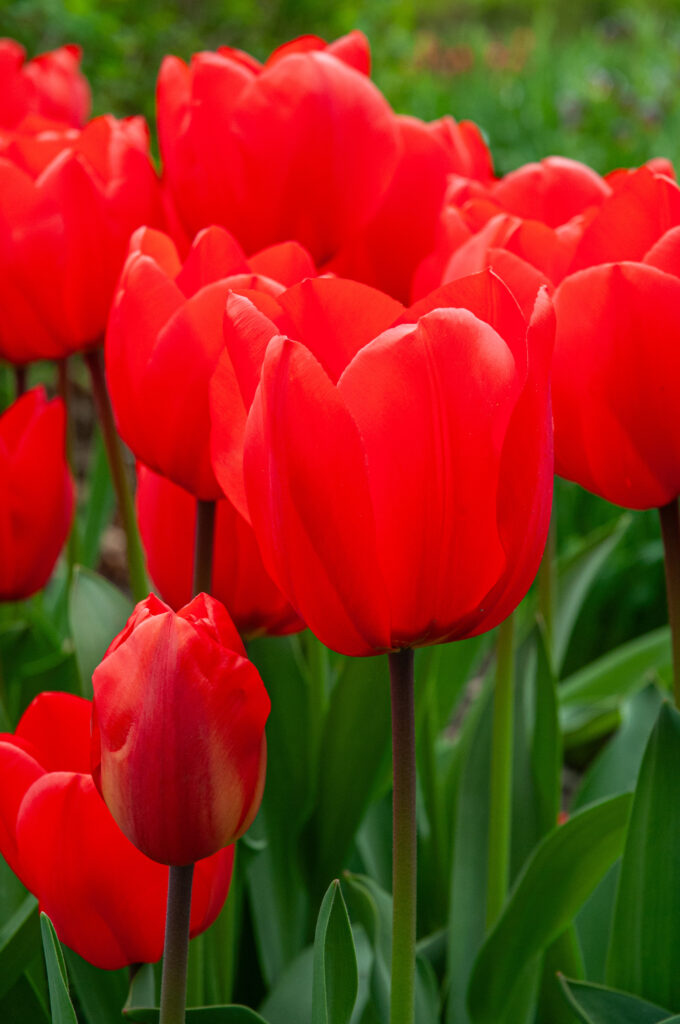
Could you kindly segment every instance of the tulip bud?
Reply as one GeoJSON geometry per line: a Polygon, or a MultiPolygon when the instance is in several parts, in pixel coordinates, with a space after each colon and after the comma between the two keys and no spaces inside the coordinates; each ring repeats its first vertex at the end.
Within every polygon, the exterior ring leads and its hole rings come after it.
{"type": "Polygon", "coordinates": [[[188,865],[235,841],[250,826],[259,807],[264,784],[266,749],[264,729],[270,706],[268,695],[223,605],[203,593],[176,613],[153,595],[138,604],[127,625],[111,645],[93,677],[94,697],[92,752],[92,775],[117,824],[132,843],[153,860],[172,865],[188,865]]]}
{"type": "Polygon", "coordinates": [[[73,485],[65,457],[65,410],[61,400],[47,401],[43,388],[37,388],[22,396],[0,418],[0,588],[0,601],[25,599],[43,587],[49,578],[68,534],[73,513],[73,485]]]}

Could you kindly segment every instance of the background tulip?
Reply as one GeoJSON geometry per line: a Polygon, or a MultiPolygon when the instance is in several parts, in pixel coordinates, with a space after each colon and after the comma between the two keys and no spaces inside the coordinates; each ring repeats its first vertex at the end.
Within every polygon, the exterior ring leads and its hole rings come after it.
{"type": "Polygon", "coordinates": [[[73,513],[73,485],[65,457],[65,410],[61,399],[48,402],[43,388],[37,388],[24,395],[0,416],[0,600],[18,600],[28,597],[46,584],[68,535],[73,513]]]}
{"type": "Polygon", "coordinates": [[[150,160],[148,131],[141,117],[119,121],[107,115],[91,121],[83,130],[47,128],[39,122],[33,130],[0,134],[0,305],[4,311],[0,325],[0,356],[18,364],[41,358],[59,358],[78,350],[95,347],[101,343],[115,284],[120,272],[131,232],[142,223],[159,224],[162,213],[158,182],[150,160]]]}
{"type": "Polygon", "coordinates": [[[223,318],[228,293],[232,290],[246,293],[261,292],[273,299],[290,284],[316,272],[308,253],[296,243],[282,243],[247,259],[235,238],[222,228],[212,227],[198,234],[183,265],[173,242],[164,233],[143,229],[133,237],[110,317],[106,343],[107,378],[120,435],[142,461],[201,499],[212,500],[223,496],[210,462],[209,437],[208,384],[223,346],[223,318]]]}
{"type": "MultiPolygon", "coordinates": [[[[168,870],[144,856],[122,834],[95,788],[89,769],[91,702],[66,693],[41,693],[29,706],[13,734],[0,734],[0,851],[24,884],[37,896],[41,908],[51,917],[61,941],[98,967],[113,969],[130,964],[157,961],[162,954],[168,870]]],[[[206,929],[218,915],[229,889],[234,851],[230,847],[197,864],[190,930],[193,936],[206,929]]]]}
{"type": "Polygon", "coordinates": [[[47,119],[79,127],[87,121],[90,105],[90,91],[87,81],[80,71],[81,48],[74,45],[68,45],[47,53],[42,54],[27,62],[24,47],[10,39],[0,39],[0,92],[3,98],[0,114],[0,128],[16,128],[28,114],[37,114],[47,119]]]}
{"type": "MultiPolygon", "coordinates": [[[[212,595],[226,606],[240,635],[251,637],[261,634],[279,634],[293,632],[303,628],[303,624],[264,569],[252,528],[226,498],[217,503],[213,562],[212,595]]],[[[196,511],[196,498],[167,479],[140,464],[138,468],[136,500],[140,531],[146,554],[148,570],[163,599],[177,610],[191,599],[196,511]]]]}
{"type": "Polygon", "coordinates": [[[552,439],[548,378],[554,326],[549,301],[542,295],[530,325],[501,281],[490,272],[447,286],[396,318],[385,295],[353,284],[355,330],[344,333],[345,351],[334,347],[333,296],[346,294],[348,282],[318,279],[298,286],[300,340],[274,333],[266,350],[261,379],[247,421],[244,454],[245,483],[250,515],[267,567],[293,605],[323,642],[342,653],[361,655],[468,636],[493,627],[520,601],[535,574],[545,541],[552,493],[552,439]],[[360,338],[372,318],[371,333],[360,338]]]}
{"type": "Polygon", "coordinates": [[[385,99],[366,77],[370,61],[367,40],[357,31],[328,45],[316,37],[304,37],[276,50],[264,65],[243,52],[224,47],[213,53],[195,53],[189,66],[174,56],[163,60],[157,86],[158,124],[164,172],[180,218],[189,235],[216,222],[232,231],[248,254],[274,243],[294,238],[306,247],[318,265],[327,260],[375,213],[389,185],[397,163],[400,143],[395,119],[385,99]]]}
{"type": "Polygon", "coordinates": [[[251,825],[262,796],[266,758],[264,727],[269,711],[269,699],[257,671],[247,659],[239,635],[221,603],[202,593],[176,614],[153,595],[138,605],[122,633],[114,640],[93,677],[95,699],[92,757],[94,779],[117,823],[132,842],[154,860],[173,865],[189,865],[235,841],[251,825]]]}

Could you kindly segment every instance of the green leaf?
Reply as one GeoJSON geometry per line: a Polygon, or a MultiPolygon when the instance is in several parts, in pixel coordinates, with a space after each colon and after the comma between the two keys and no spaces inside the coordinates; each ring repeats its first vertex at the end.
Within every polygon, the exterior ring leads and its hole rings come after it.
{"type": "Polygon", "coordinates": [[[103,970],[93,966],[73,951],[65,947],[63,951],[69,975],[84,1017],[92,1024],[120,1024],[122,1008],[126,999],[127,987],[127,971],[123,969],[115,971],[103,970]]]}
{"type": "Polygon", "coordinates": [[[484,943],[473,970],[468,997],[470,1013],[475,1024],[496,1024],[513,992],[517,980],[530,962],[547,948],[566,928],[583,902],[622,851],[631,799],[627,794],[592,805],[549,834],[537,847],[515,885],[499,921],[484,943]]]}
{"type": "Polygon", "coordinates": [[[0,1019],[3,1024],[48,1024],[49,1020],[49,1013],[38,991],[30,978],[23,974],[0,1000],[0,1019]]]}
{"type": "MultiPolygon", "coordinates": [[[[227,1006],[216,1006],[196,1008],[190,1008],[186,1010],[186,1024],[267,1024],[264,1018],[249,1008],[235,1004],[227,1006]]],[[[160,1013],[159,1008],[138,1007],[124,1009],[124,1015],[128,1020],[138,1022],[142,1024],[158,1024],[160,1013]]]]}
{"type": "Polygon", "coordinates": [[[668,1011],[623,992],[590,983],[560,977],[561,984],[568,1003],[577,1013],[584,1024],[659,1024],[667,1021],[668,1011]]]}
{"type": "Polygon", "coordinates": [[[40,942],[40,933],[37,900],[31,895],[26,895],[21,904],[5,924],[0,932],[0,998],[4,996],[18,981],[27,965],[39,954],[40,942]]]}
{"type": "Polygon", "coordinates": [[[348,1024],[356,1000],[358,979],[356,956],[350,924],[339,881],[335,880],[330,885],[324,897],[317,920],[314,945],[312,1024],[348,1024]]]}
{"type": "Polygon", "coordinates": [[[535,790],[540,834],[543,835],[552,829],[556,823],[560,806],[561,788],[562,749],[557,707],[556,682],[551,665],[544,628],[539,626],[536,630],[536,666],[534,686],[534,727],[531,752],[531,765],[535,790]]]}
{"type": "Polygon", "coordinates": [[[70,998],[67,973],[63,953],[53,925],[46,913],[40,913],[40,925],[47,972],[51,1011],[53,1024],[77,1024],[77,1018],[70,998]]]}
{"type": "Polygon", "coordinates": [[[558,591],[559,599],[557,603],[554,630],[554,655],[555,665],[559,673],[564,660],[573,629],[584,601],[603,564],[619,542],[631,522],[631,514],[624,514],[619,518],[599,528],[583,540],[576,551],[558,563],[558,591]]]}
{"type": "Polygon", "coordinates": [[[69,617],[78,667],[81,679],[81,692],[90,699],[92,695],[91,675],[102,659],[110,643],[125,625],[134,608],[131,601],[107,580],[90,570],[82,567],[76,567],[69,596],[69,617]]]}
{"type": "Polygon", "coordinates": [[[110,521],[116,504],[116,500],[111,478],[106,451],[99,429],[97,429],[94,450],[91,456],[91,469],[88,475],[87,494],[82,509],[81,539],[79,556],[85,566],[94,569],[99,558],[101,537],[104,530],[110,521]]]}
{"type": "Polygon", "coordinates": [[[677,863],[680,846],[680,713],[664,702],[646,748],[635,793],[628,836],[623,858],[607,963],[607,982],[613,986],[669,1008],[669,1014],[680,1009],[680,980],[671,951],[680,949],[680,880],[677,863]]]}
{"type": "Polygon", "coordinates": [[[155,965],[146,963],[137,966],[132,975],[127,998],[123,1010],[125,1014],[130,1008],[153,1005],[156,1001],[156,988],[155,965]]]}
{"type": "Polygon", "coordinates": [[[582,978],[584,974],[583,958],[574,926],[570,926],[557,940],[548,947],[543,958],[541,987],[536,1015],[537,1021],[548,1021],[552,1024],[579,1024],[572,1008],[565,1003],[563,990],[560,981],[560,972],[567,972],[575,977],[582,978]]]}

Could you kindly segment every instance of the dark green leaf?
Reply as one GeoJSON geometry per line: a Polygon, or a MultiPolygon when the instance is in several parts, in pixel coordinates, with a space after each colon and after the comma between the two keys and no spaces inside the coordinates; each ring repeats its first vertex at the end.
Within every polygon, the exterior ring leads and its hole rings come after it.
{"type": "Polygon", "coordinates": [[[584,973],[583,960],[575,929],[572,925],[547,948],[543,959],[541,985],[536,1016],[536,1020],[550,1022],[550,1024],[579,1024],[572,1008],[565,1003],[563,990],[558,975],[566,973],[582,979],[584,973]]]}
{"type": "Polygon", "coordinates": [[[39,954],[40,944],[40,931],[37,900],[31,895],[26,895],[18,908],[7,921],[0,932],[0,998],[4,996],[17,982],[27,965],[39,954]]]}
{"type": "Polygon", "coordinates": [[[153,1005],[156,1001],[156,989],[155,966],[147,963],[136,966],[130,984],[127,998],[124,1007],[124,1012],[130,1008],[153,1005]]]}
{"type": "Polygon", "coordinates": [[[551,665],[544,629],[538,626],[535,632],[536,642],[536,666],[534,688],[534,725],[531,754],[531,764],[536,797],[539,832],[542,836],[552,829],[556,822],[560,806],[561,786],[562,750],[557,708],[556,681],[551,665]]]}
{"type": "Polygon", "coordinates": [[[680,847],[680,713],[664,702],[648,742],[641,767],[632,810],[630,826],[623,858],[607,964],[607,982],[613,986],[669,1008],[669,1014],[680,1009],[680,980],[672,951],[680,949],[680,878],[677,868],[678,851],[680,847]]]}
{"type": "Polygon", "coordinates": [[[23,974],[0,1000],[0,1019],[3,1024],[46,1024],[50,1020],[49,1012],[36,988],[27,975],[23,974]]]}
{"type": "Polygon", "coordinates": [[[312,1024],[348,1024],[356,1000],[358,979],[356,956],[350,923],[339,882],[335,880],[329,887],[323,900],[317,921],[314,945],[312,1024]]]}
{"type": "Polygon", "coordinates": [[[586,898],[622,851],[631,799],[627,794],[592,805],[549,834],[536,849],[514,887],[499,921],[483,945],[472,974],[468,998],[471,1017],[477,1024],[496,1024],[512,994],[515,983],[529,963],[550,945],[567,927],[586,898]]]}
{"type": "Polygon", "coordinates": [[[91,457],[91,469],[88,475],[88,491],[83,507],[83,512],[79,556],[84,566],[94,569],[98,561],[102,533],[111,519],[116,503],[106,452],[99,430],[97,430],[95,445],[91,457]]]}
{"type": "Polygon", "coordinates": [[[53,1024],[77,1024],[77,1019],[70,997],[68,985],[68,978],[63,953],[53,925],[46,914],[40,913],[40,925],[47,972],[51,1012],[53,1024]]]}
{"type": "Polygon", "coordinates": [[[63,951],[72,984],[85,1019],[92,1024],[120,1024],[122,1007],[125,1001],[128,987],[126,970],[109,971],[96,968],[67,947],[63,951]]]}
{"type": "Polygon", "coordinates": [[[89,569],[76,567],[69,597],[69,617],[78,667],[81,679],[81,693],[90,699],[92,695],[91,675],[102,659],[110,643],[123,628],[133,609],[131,601],[110,582],[89,569]]]}
{"type": "Polygon", "coordinates": [[[578,1014],[584,1024],[659,1024],[668,1019],[668,1011],[623,992],[598,985],[564,978],[560,978],[564,993],[569,1004],[578,1014]]]}
{"type": "MultiPolygon", "coordinates": [[[[186,1009],[186,1024],[267,1024],[264,1018],[249,1008],[237,1005],[216,1006],[186,1009]]],[[[129,1020],[143,1024],[158,1024],[160,1012],[159,1008],[126,1008],[123,1015],[129,1020]]]]}

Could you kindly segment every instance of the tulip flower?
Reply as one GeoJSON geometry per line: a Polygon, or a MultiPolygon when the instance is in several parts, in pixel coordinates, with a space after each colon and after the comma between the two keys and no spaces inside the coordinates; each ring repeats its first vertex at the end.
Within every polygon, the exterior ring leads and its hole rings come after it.
{"type": "Polygon", "coordinates": [[[42,54],[27,62],[24,47],[10,39],[0,39],[0,93],[2,97],[2,106],[0,110],[0,128],[11,129],[17,127],[27,115],[36,114],[51,121],[63,123],[76,127],[82,126],[87,119],[90,106],[90,91],[87,81],[80,71],[81,49],[74,45],[68,45],[47,53],[42,54]]]}
{"type": "Polygon", "coordinates": [[[212,227],[199,233],[182,266],[172,239],[160,232],[143,229],[134,234],[111,313],[106,342],[107,379],[120,435],[140,460],[203,500],[213,500],[223,496],[211,466],[209,444],[208,384],[223,346],[223,320],[227,294],[233,290],[249,294],[261,291],[270,302],[289,285],[316,272],[309,254],[296,243],[281,243],[247,259],[235,238],[222,228],[212,227]]]}
{"type": "Polygon", "coordinates": [[[176,57],[166,57],[160,69],[157,91],[159,139],[165,174],[179,216],[189,237],[210,224],[220,224],[233,232],[248,255],[274,243],[295,239],[308,249],[317,265],[324,263],[375,214],[389,186],[399,158],[399,131],[390,106],[367,77],[370,60],[367,41],[358,31],[327,45],[318,37],[306,36],[277,49],[263,65],[245,53],[226,47],[194,55],[189,66],[176,57]]]}
{"type": "Polygon", "coordinates": [[[19,365],[39,358],[61,358],[73,352],[100,346],[114,290],[122,266],[131,232],[142,223],[160,224],[162,215],[159,185],[149,157],[148,132],[141,117],[119,121],[107,115],[91,121],[83,130],[47,128],[39,122],[35,130],[0,134],[0,356],[19,365]]]}
{"type": "MultiPolygon", "coordinates": [[[[87,700],[65,693],[43,693],[35,698],[23,715],[14,734],[0,734],[0,852],[52,920],[61,941],[98,967],[108,969],[158,960],[163,948],[165,904],[169,871],[141,854],[120,831],[97,791],[90,773],[90,724],[92,705],[87,700]]],[[[233,851],[230,847],[199,863],[196,867],[190,934],[199,934],[213,922],[226,899],[232,871],[233,851]]]]}
{"type": "MultiPolygon", "coordinates": [[[[554,325],[549,300],[542,294],[528,323],[508,290],[494,274],[487,272],[444,287],[408,310],[367,286],[339,280],[310,279],[280,297],[294,328],[285,336],[258,310],[232,312],[233,332],[240,336],[242,393],[253,395],[243,352],[262,362],[261,377],[249,411],[242,451],[248,511],[268,570],[292,604],[324,644],[344,654],[363,655],[466,637],[493,628],[519,603],[535,574],[545,542],[552,494],[552,432],[548,381],[554,325]]],[[[218,459],[221,442],[230,443],[232,413],[223,404],[218,374],[212,397],[215,465],[227,490],[232,486],[218,459]]]]}
{"type": "Polygon", "coordinates": [[[486,185],[492,180],[491,156],[477,126],[467,120],[458,124],[449,116],[428,124],[415,118],[402,116],[395,118],[401,144],[400,158],[387,191],[377,211],[368,223],[346,243],[324,269],[331,270],[340,276],[365,282],[403,301],[410,300],[414,272],[421,261],[435,246],[437,227],[448,180],[452,174],[461,179],[474,179],[486,185]]]}
{"type": "MultiPolygon", "coordinates": [[[[284,634],[302,629],[304,625],[277,588],[264,568],[252,528],[227,499],[217,502],[211,594],[226,606],[241,636],[252,637],[262,634],[284,634]]],[[[138,466],[136,499],[138,520],[150,575],[162,598],[176,611],[191,599],[197,501],[191,494],[141,464],[138,466]]]]}
{"type": "Polygon", "coordinates": [[[92,759],[94,780],[116,822],[134,845],[153,860],[176,866],[190,865],[230,844],[246,831],[259,808],[264,782],[266,751],[264,728],[269,711],[269,699],[257,671],[247,659],[240,638],[223,605],[203,593],[177,613],[152,595],[138,605],[123,631],[114,640],[93,676],[94,700],[92,759]]]}
{"type": "Polygon", "coordinates": [[[48,402],[43,388],[37,388],[20,397],[0,418],[0,601],[19,600],[30,596],[46,584],[69,532],[73,511],[74,489],[65,457],[65,408],[60,398],[48,402]]]}

